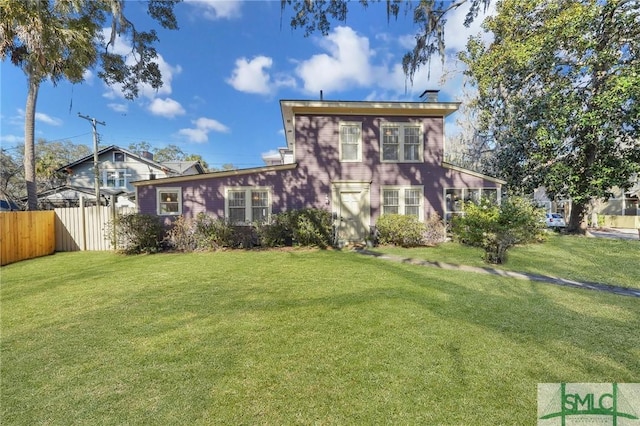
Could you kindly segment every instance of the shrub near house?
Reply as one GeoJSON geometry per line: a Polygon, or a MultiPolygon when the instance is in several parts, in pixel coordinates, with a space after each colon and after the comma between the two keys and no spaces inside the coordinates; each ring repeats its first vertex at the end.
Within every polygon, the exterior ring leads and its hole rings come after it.
{"type": "Polygon", "coordinates": [[[471,202],[466,203],[464,216],[455,216],[452,221],[452,231],[456,239],[462,243],[483,248],[485,253],[484,258],[487,263],[500,264],[505,262],[507,250],[517,244],[524,244],[542,240],[544,227],[544,210],[536,207],[529,200],[519,197],[511,197],[498,206],[483,198],[478,204],[471,202]]]}

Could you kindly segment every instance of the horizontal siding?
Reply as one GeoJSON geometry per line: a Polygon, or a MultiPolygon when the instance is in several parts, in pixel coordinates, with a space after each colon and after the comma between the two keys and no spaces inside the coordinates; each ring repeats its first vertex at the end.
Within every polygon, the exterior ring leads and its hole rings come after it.
{"type": "Polygon", "coordinates": [[[339,181],[370,182],[371,223],[375,223],[380,213],[380,197],[381,185],[424,186],[425,195],[425,212],[426,216],[436,213],[442,217],[444,210],[444,189],[452,187],[496,187],[495,183],[455,170],[447,169],[441,166],[443,158],[443,131],[444,119],[439,117],[400,118],[396,117],[342,116],[327,116],[297,115],[295,123],[295,160],[299,167],[289,170],[257,172],[250,175],[215,177],[165,185],[159,182],[138,187],[138,203],[140,212],[156,214],[156,188],[161,185],[182,188],[184,217],[193,217],[202,212],[219,217],[224,217],[224,190],[230,186],[266,186],[272,188],[273,199],[272,208],[273,213],[306,207],[331,208],[325,201],[331,198],[331,183],[339,181]],[[380,157],[380,125],[385,122],[408,122],[421,123],[423,130],[423,163],[382,163],[380,157]],[[339,125],[341,121],[362,123],[362,162],[341,163],[339,156],[339,125]]]}

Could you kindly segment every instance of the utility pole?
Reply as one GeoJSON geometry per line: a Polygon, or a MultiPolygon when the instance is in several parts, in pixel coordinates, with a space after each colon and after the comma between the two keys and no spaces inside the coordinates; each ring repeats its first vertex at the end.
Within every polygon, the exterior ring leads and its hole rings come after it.
{"type": "Polygon", "coordinates": [[[94,164],[95,186],[96,206],[100,206],[100,182],[98,160],[98,141],[96,125],[100,124],[104,126],[107,124],[105,122],[97,121],[98,119],[83,115],[78,112],[78,116],[91,122],[92,126],[93,135],[94,155],[94,164]]]}

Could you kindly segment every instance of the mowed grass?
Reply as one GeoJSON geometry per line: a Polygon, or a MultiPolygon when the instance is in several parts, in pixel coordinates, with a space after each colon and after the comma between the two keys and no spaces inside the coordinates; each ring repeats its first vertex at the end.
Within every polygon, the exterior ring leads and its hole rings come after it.
{"type": "Polygon", "coordinates": [[[451,242],[442,244],[436,247],[406,249],[397,247],[379,247],[372,250],[381,253],[400,255],[411,258],[482,267],[494,267],[506,270],[546,275],[579,281],[594,282],[630,288],[640,289],[640,240],[621,240],[564,235],[549,234],[547,241],[542,244],[532,244],[511,248],[507,253],[508,261],[503,265],[488,265],[482,261],[483,250],[479,248],[470,247],[451,242]]]}
{"type": "Polygon", "coordinates": [[[123,424],[163,425],[170,424],[453,424],[457,425],[536,424],[538,382],[640,382],[640,299],[497,277],[387,262],[344,251],[293,250],[289,251],[242,251],[126,257],[108,253],[62,253],[1,268],[1,424],[123,424]]]}

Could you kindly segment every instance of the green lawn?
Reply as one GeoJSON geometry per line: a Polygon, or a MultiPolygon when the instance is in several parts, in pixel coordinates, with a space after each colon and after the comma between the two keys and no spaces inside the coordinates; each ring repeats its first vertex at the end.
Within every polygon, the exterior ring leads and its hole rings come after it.
{"type": "Polygon", "coordinates": [[[62,253],[1,268],[1,424],[125,424],[454,424],[459,425],[536,424],[536,384],[546,382],[640,382],[640,299],[505,278],[387,262],[350,252],[293,250],[289,251],[240,251],[124,257],[108,253],[62,253]]]}
{"type": "MultiPolygon", "coordinates": [[[[507,253],[508,259],[506,264],[494,266],[501,269],[547,275],[579,281],[586,281],[640,289],[640,240],[619,240],[550,234],[548,240],[542,244],[533,244],[510,249],[507,253]]],[[[492,267],[482,261],[483,250],[477,248],[465,246],[455,243],[446,243],[435,247],[406,249],[394,247],[380,247],[372,250],[376,252],[397,255],[411,258],[482,267],[492,267]]]]}

